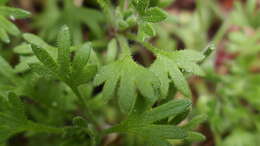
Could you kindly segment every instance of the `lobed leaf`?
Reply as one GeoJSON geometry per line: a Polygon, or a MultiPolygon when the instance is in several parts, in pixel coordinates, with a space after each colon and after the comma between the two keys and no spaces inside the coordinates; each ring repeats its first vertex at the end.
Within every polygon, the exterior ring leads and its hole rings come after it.
{"type": "Polygon", "coordinates": [[[191,97],[191,93],[187,82],[181,70],[182,69],[187,72],[193,73],[197,75],[204,75],[204,73],[196,63],[200,62],[204,57],[203,55],[195,51],[185,50],[181,51],[176,51],[172,52],[166,51],[158,51],[156,55],[157,55],[157,58],[155,62],[151,65],[150,70],[156,74],[157,75],[161,82],[161,87],[162,97],[166,97],[167,94],[169,89],[169,85],[171,81],[172,81],[177,89],[187,97],[191,97]]]}
{"type": "Polygon", "coordinates": [[[122,112],[128,112],[132,111],[135,101],[137,89],[143,97],[144,96],[146,100],[149,104],[153,104],[156,100],[158,96],[158,91],[160,83],[153,73],[138,65],[134,62],[130,56],[127,56],[113,63],[106,66],[102,67],[96,76],[94,80],[94,85],[99,85],[105,82],[103,89],[103,99],[106,103],[113,96],[119,82],[119,87],[117,95],[119,96],[119,102],[122,112]],[[130,85],[125,87],[125,84],[130,85]],[[126,103],[127,100],[130,103],[126,103]]]}

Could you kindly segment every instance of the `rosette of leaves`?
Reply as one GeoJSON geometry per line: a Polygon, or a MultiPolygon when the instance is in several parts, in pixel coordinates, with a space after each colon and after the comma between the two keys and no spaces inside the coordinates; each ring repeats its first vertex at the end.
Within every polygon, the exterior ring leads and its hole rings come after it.
{"type": "Polygon", "coordinates": [[[6,43],[9,43],[10,41],[10,39],[9,34],[14,36],[18,36],[20,33],[20,32],[16,25],[9,21],[8,18],[13,20],[17,19],[21,19],[26,18],[30,16],[30,13],[27,11],[21,9],[8,7],[6,6],[1,6],[0,4],[0,40],[6,43]]]}

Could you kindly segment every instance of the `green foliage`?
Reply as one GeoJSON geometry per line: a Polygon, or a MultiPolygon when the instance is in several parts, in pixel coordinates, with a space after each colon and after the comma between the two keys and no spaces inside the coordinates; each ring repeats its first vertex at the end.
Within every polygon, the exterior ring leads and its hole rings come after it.
{"type": "Polygon", "coordinates": [[[31,64],[31,68],[41,75],[47,74],[63,81],[67,84],[73,89],[82,84],[86,83],[93,78],[96,72],[97,67],[93,65],[87,65],[91,49],[91,44],[87,43],[81,46],[77,51],[75,57],[73,61],[70,60],[70,39],[69,29],[67,26],[63,26],[60,31],[58,38],[58,50],[56,58],[56,61],[52,56],[47,50],[50,47],[40,40],[39,40],[32,35],[25,35],[25,39],[33,45],[32,49],[34,53],[39,60],[43,64],[31,64]],[[42,45],[48,47],[46,48],[39,47],[42,45]]]}
{"type": "Polygon", "coordinates": [[[258,25],[259,10],[255,9],[255,0],[249,0],[244,4],[236,2],[234,9],[227,18],[227,24],[237,24],[238,29],[228,33],[225,39],[225,54],[238,54],[233,57],[228,59],[231,60],[225,63],[221,63],[219,66],[228,70],[223,75],[215,73],[211,68],[207,67],[206,76],[216,87],[214,92],[209,92],[209,89],[203,85],[199,88],[203,91],[197,105],[197,109],[201,112],[207,112],[208,116],[208,122],[213,133],[217,146],[227,145],[256,146],[258,145],[259,131],[259,117],[257,113],[259,110],[259,98],[257,98],[259,94],[259,90],[256,82],[259,82],[259,73],[253,69],[258,68],[259,60],[257,56],[259,52],[259,42],[257,41],[259,36],[259,30],[257,30],[258,25]],[[248,33],[248,29],[252,32],[254,33],[248,33]]]}
{"type": "Polygon", "coordinates": [[[59,9],[58,0],[47,0],[45,4],[44,13],[43,13],[39,16],[37,16],[35,26],[41,30],[40,35],[45,38],[49,41],[55,41],[56,38],[58,33],[59,28],[65,24],[66,25],[70,28],[71,28],[72,39],[72,43],[76,45],[81,44],[83,41],[83,34],[82,29],[84,29],[80,26],[84,25],[88,27],[91,31],[92,37],[96,37],[99,38],[103,35],[103,31],[100,25],[102,23],[104,23],[104,18],[103,14],[98,11],[98,10],[90,8],[85,8],[80,6],[76,6],[74,2],[71,0],[64,0],[64,5],[62,9],[61,10],[59,9]]]}
{"type": "Polygon", "coordinates": [[[161,88],[162,95],[164,98],[168,94],[169,86],[170,82],[173,82],[176,88],[182,92],[185,96],[190,97],[191,97],[191,93],[187,82],[185,78],[180,69],[182,69],[187,72],[193,73],[197,75],[203,75],[204,73],[196,63],[197,62],[201,61],[204,57],[202,54],[194,51],[189,50],[170,52],[158,50],[157,54],[156,52],[157,57],[156,61],[153,63],[150,69],[153,72],[158,76],[160,80],[162,85],[161,88]]]}
{"type": "MultiPolygon", "coordinates": [[[[148,0],[118,1],[118,7],[114,1],[102,0],[81,3],[77,1],[69,0],[60,1],[56,0],[44,1],[43,11],[35,14],[32,25],[40,34],[24,33],[22,36],[24,40],[17,40],[9,46],[14,48],[7,50],[11,53],[0,55],[0,145],[4,144],[21,135],[28,141],[28,146],[40,145],[82,146],[117,145],[116,141],[120,141],[121,145],[152,146],[166,146],[203,141],[205,137],[195,130],[201,122],[205,122],[206,116],[191,112],[192,101],[175,93],[179,92],[186,97],[193,97],[189,87],[188,78],[192,74],[203,76],[204,72],[199,65],[204,62],[206,57],[210,55],[212,50],[202,53],[188,49],[180,50],[175,50],[173,43],[166,47],[164,43],[173,42],[170,36],[172,32],[168,32],[159,26],[168,22],[168,13],[162,8],[169,5],[171,1],[148,0]],[[154,60],[146,58],[150,56],[155,56],[154,60]],[[147,64],[142,62],[142,60],[148,60],[147,64]],[[116,133],[114,140],[112,133],[116,133]],[[141,56],[138,60],[137,54],[141,56]],[[163,21],[164,23],[156,24],[163,21]]],[[[2,41],[10,42],[7,33],[15,35],[20,33],[17,27],[7,20],[6,17],[25,18],[29,16],[28,12],[15,8],[0,6],[0,34],[2,41]]]]}
{"type": "Polygon", "coordinates": [[[1,104],[0,113],[0,125],[1,129],[0,136],[0,143],[2,143],[8,138],[13,135],[23,131],[46,132],[49,133],[59,133],[63,131],[57,128],[54,128],[43,125],[37,124],[33,122],[28,120],[25,114],[25,109],[23,104],[21,100],[13,93],[9,93],[8,98],[0,97],[0,106],[1,104]]]}
{"type": "Polygon", "coordinates": [[[66,128],[63,137],[64,140],[63,143],[60,145],[65,146],[76,145],[80,145],[85,146],[83,145],[96,146],[95,135],[91,129],[92,128],[89,128],[87,121],[81,117],[75,117],[73,120],[73,126],[69,127],[66,128]]]}
{"type": "Polygon", "coordinates": [[[108,101],[114,94],[116,88],[119,83],[118,91],[117,96],[118,94],[118,101],[120,108],[123,112],[131,112],[134,106],[137,96],[137,89],[146,99],[147,103],[152,104],[157,100],[158,94],[158,90],[160,86],[160,82],[152,72],[150,72],[141,66],[137,64],[132,60],[130,56],[126,56],[119,60],[101,68],[99,72],[95,78],[94,83],[95,85],[99,85],[105,81],[103,92],[103,98],[104,102],[108,101]],[[147,78],[142,78],[145,76],[147,78]]]}
{"type": "MultiPolygon", "coordinates": [[[[200,139],[196,137],[202,137],[204,137],[199,134],[187,131],[192,127],[186,126],[189,125],[194,125],[195,122],[190,123],[185,126],[181,127],[174,125],[167,125],[157,124],[158,121],[166,119],[169,117],[174,117],[190,107],[191,103],[189,100],[175,100],[161,105],[157,107],[147,111],[143,111],[143,105],[137,104],[136,111],[131,114],[128,118],[120,124],[108,130],[110,132],[116,132],[132,134],[133,135],[144,138],[145,143],[147,143],[152,146],[159,146],[157,145],[167,146],[171,144],[166,140],[173,139],[186,139],[193,140],[200,139]]],[[[197,121],[199,120],[194,120],[197,121]]]]}
{"type": "Polygon", "coordinates": [[[20,33],[19,29],[5,17],[10,17],[12,19],[17,19],[26,18],[30,16],[30,13],[24,10],[16,8],[12,8],[4,6],[0,6],[0,37],[1,41],[6,42],[4,43],[9,43],[10,41],[10,39],[8,35],[9,34],[16,36],[18,36],[20,33]]]}

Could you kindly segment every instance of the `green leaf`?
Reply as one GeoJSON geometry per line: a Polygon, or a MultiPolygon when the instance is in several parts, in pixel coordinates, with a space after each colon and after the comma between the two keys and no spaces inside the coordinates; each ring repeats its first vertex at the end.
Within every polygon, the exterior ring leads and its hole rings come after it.
{"type": "Polygon", "coordinates": [[[21,9],[16,8],[12,8],[4,6],[0,6],[0,38],[3,42],[7,43],[11,42],[10,41],[8,34],[10,34],[16,36],[20,34],[20,32],[16,25],[9,21],[6,17],[8,17],[12,19],[19,18],[23,18],[28,17],[30,13],[21,9]]]}
{"type": "Polygon", "coordinates": [[[46,50],[50,49],[53,49],[53,47],[48,44],[39,37],[36,35],[28,33],[24,33],[23,36],[24,39],[29,43],[41,48],[48,49],[46,50]]]}
{"type": "Polygon", "coordinates": [[[59,74],[64,80],[68,80],[68,79],[70,75],[70,49],[71,43],[69,29],[67,26],[63,26],[60,31],[58,35],[58,40],[57,38],[58,46],[58,58],[59,74]]]}
{"type": "Polygon", "coordinates": [[[176,126],[166,125],[140,125],[142,126],[133,127],[129,128],[128,131],[130,133],[135,133],[142,136],[147,137],[163,139],[182,139],[186,137],[187,137],[187,132],[184,130],[176,126]]]}
{"type": "Polygon", "coordinates": [[[135,102],[137,89],[143,97],[144,96],[146,100],[149,104],[153,104],[156,100],[158,96],[158,88],[160,84],[159,80],[156,78],[154,74],[139,65],[134,62],[130,56],[126,56],[117,61],[105,66],[101,68],[99,72],[96,76],[94,80],[94,85],[99,85],[105,82],[103,89],[103,101],[106,102],[113,96],[119,82],[118,94],[120,107],[123,112],[128,112],[132,111],[135,102]],[[124,102],[129,100],[129,103],[124,102]],[[128,85],[129,86],[125,86],[125,84],[128,85]]]}
{"type": "Polygon", "coordinates": [[[86,43],[82,45],[79,49],[80,50],[77,50],[76,54],[72,63],[72,67],[73,71],[74,72],[72,76],[74,76],[78,74],[76,73],[80,73],[86,65],[88,63],[92,48],[90,43],[86,43]]]}
{"type": "Polygon", "coordinates": [[[172,120],[168,123],[176,125],[183,121],[188,115],[189,114],[189,110],[187,110],[177,115],[172,119],[170,119],[172,120]]]}
{"type": "Polygon", "coordinates": [[[143,41],[147,38],[152,37],[156,35],[156,33],[153,27],[150,23],[142,23],[140,24],[139,25],[138,36],[141,41],[143,41]]]}
{"type": "Polygon", "coordinates": [[[115,61],[117,54],[118,47],[117,43],[115,39],[112,39],[109,43],[108,45],[106,57],[106,62],[110,63],[114,61],[115,61]]]}
{"type": "Polygon", "coordinates": [[[56,78],[57,80],[58,76],[46,67],[43,65],[39,63],[35,63],[33,64],[29,64],[29,65],[33,72],[37,73],[37,74],[46,78],[51,79],[56,78]]]}
{"type": "Polygon", "coordinates": [[[0,132],[0,143],[2,142],[14,134],[21,131],[23,129],[22,127],[26,124],[27,120],[26,116],[25,115],[24,106],[19,98],[13,93],[9,93],[9,94],[8,98],[0,97],[0,106],[1,104],[0,111],[0,123],[1,131],[3,130],[3,134],[2,132],[0,132]],[[2,137],[2,135],[7,135],[2,137]]]}
{"type": "Polygon", "coordinates": [[[20,33],[19,29],[12,23],[2,16],[0,14],[0,27],[4,29],[6,29],[4,30],[10,34],[14,35],[15,36],[19,35],[20,33]]]}
{"type": "Polygon", "coordinates": [[[68,51],[71,45],[71,39],[69,29],[65,24],[64,26],[62,26],[58,35],[57,42],[57,47],[60,48],[67,49],[68,51]]]}
{"type": "Polygon", "coordinates": [[[172,144],[170,144],[167,140],[157,139],[159,138],[148,137],[150,138],[146,138],[147,139],[144,138],[142,139],[146,139],[145,140],[145,144],[149,145],[150,146],[172,146],[172,144]]]}
{"type": "Polygon", "coordinates": [[[35,47],[37,46],[32,46],[32,49],[37,58],[48,68],[53,72],[56,73],[58,73],[58,66],[54,59],[53,59],[47,51],[41,48],[35,47]]]}
{"type": "Polygon", "coordinates": [[[159,106],[150,110],[142,111],[138,110],[138,106],[144,106],[140,99],[135,107],[136,108],[134,112],[130,114],[128,118],[118,125],[111,128],[109,132],[115,132],[131,134],[141,137],[150,145],[152,145],[156,146],[159,144],[167,146],[170,144],[166,141],[169,139],[183,139],[187,137],[188,136],[188,132],[183,128],[177,126],[171,125],[162,125],[152,124],[160,120],[161,120],[171,116],[174,116],[186,110],[191,104],[190,100],[185,99],[181,100],[176,100],[170,101],[170,102],[159,106]]]}
{"type": "Polygon", "coordinates": [[[30,44],[24,43],[20,44],[22,45],[17,46],[14,48],[14,52],[21,55],[28,55],[33,54],[33,52],[30,44]]]}
{"type": "Polygon", "coordinates": [[[8,17],[13,17],[18,19],[21,18],[26,18],[30,16],[31,15],[30,12],[20,9],[16,8],[12,8],[4,6],[0,6],[0,15],[2,15],[8,17]]]}
{"type": "Polygon", "coordinates": [[[153,110],[145,112],[142,116],[143,120],[144,121],[148,123],[153,123],[157,121],[161,120],[170,116],[174,116],[179,114],[186,110],[190,107],[191,103],[191,101],[186,99],[181,99],[183,100],[173,100],[169,102],[152,109],[153,110]]]}
{"type": "Polygon", "coordinates": [[[165,8],[169,6],[173,3],[174,3],[175,0],[163,0],[165,1],[160,1],[159,6],[160,7],[165,8]]]}
{"type": "Polygon", "coordinates": [[[97,72],[97,66],[95,65],[88,65],[84,67],[83,70],[82,70],[77,74],[75,74],[74,78],[73,76],[71,80],[73,81],[73,85],[77,86],[82,84],[87,83],[93,79],[97,72]]]}
{"type": "Polygon", "coordinates": [[[144,14],[149,5],[150,0],[134,0],[133,3],[133,4],[138,12],[142,15],[143,14],[144,14]]]}
{"type": "Polygon", "coordinates": [[[26,56],[20,56],[19,58],[19,62],[20,60],[19,64],[16,65],[14,69],[16,73],[22,73],[28,71],[30,67],[29,66],[28,64],[39,63],[39,61],[36,56],[32,55],[33,56],[28,56],[24,55],[26,56]]]}
{"type": "Polygon", "coordinates": [[[0,38],[3,42],[7,43],[11,42],[10,41],[9,37],[7,33],[4,29],[0,28],[0,38]]]}
{"type": "Polygon", "coordinates": [[[143,16],[142,14],[142,18],[144,21],[156,23],[156,22],[160,22],[166,19],[167,17],[167,13],[161,9],[157,7],[155,7],[148,9],[144,14],[143,16]]]}
{"type": "Polygon", "coordinates": [[[203,141],[207,138],[205,136],[197,132],[188,132],[188,136],[184,139],[189,141],[192,142],[196,142],[203,141]]]}
{"type": "Polygon", "coordinates": [[[156,52],[158,53],[156,54],[157,58],[155,62],[152,65],[150,69],[153,72],[158,76],[161,82],[161,87],[162,97],[166,97],[167,94],[169,89],[169,83],[172,81],[178,90],[186,96],[191,98],[191,93],[187,82],[183,74],[180,69],[183,69],[184,71],[193,73],[197,75],[203,75],[203,71],[200,68],[196,63],[197,62],[201,61],[204,57],[203,55],[195,51],[186,50],[180,51],[176,51],[172,52],[168,51],[160,51],[162,50],[156,52]]]}
{"type": "Polygon", "coordinates": [[[26,115],[25,114],[25,109],[24,105],[19,97],[15,94],[11,92],[10,94],[9,92],[8,98],[5,98],[0,96],[0,129],[1,127],[0,134],[0,143],[4,142],[6,140],[11,136],[20,132],[27,131],[39,132],[56,133],[61,133],[63,129],[55,128],[39,124],[33,122],[28,120],[26,115]]]}
{"type": "Polygon", "coordinates": [[[156,33],[152,25],[153,24],[147,23],[143,23],[141,26],[141,28],[144,32],[145,33],[150,36],[155,36],[156,33]]]}
{"type": "Polygon", "coordinates": [[[1,74],[6,77],[10,80],[14,79],[15,77],[15,73],[13,69],[8,63],[1,55],[0,58],[0,74],[1,74]]]}
{"type": "Polygon", "coordinates": [[[184,124],[183,128],[188,129],[192,129],[196,128],[199,124],[205,121],[206,121],[207,117],[206,115],[202,114],[203,115],[199,115],[195,117],[185,125],[184,124]]]}

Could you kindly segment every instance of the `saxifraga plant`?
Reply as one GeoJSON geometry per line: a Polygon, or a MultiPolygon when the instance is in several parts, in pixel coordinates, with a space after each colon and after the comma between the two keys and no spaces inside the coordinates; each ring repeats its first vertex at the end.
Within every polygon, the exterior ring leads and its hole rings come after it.
{"type": "MultiPolygon", "coordinates": [[[[109,140],[113,132],[120,141],[117,145],[142,146],[169,146],[173,144],[181,144],[204,140],[204,136],[193,130],[207,118],[203,115],[188,116],[191,110],[191,99],[184,98],[193,96],[186,79],[191,73],[203,77],[204,73],[199,66],[212,50],[211,45],[202,53],[191,50],[171,51],[159,48],[152,44],[150,38],[157,35],[153,25],[167,19],[167,13],[157,6],[163,5],[157,0],[135,0],[131,1],[121,0],[116,8],[110,1],[97,0],[107,18],[107,29],[112,29],[113,33],[108,44],[105,57],[95,50],[90,41],[73,47],[69,27],[63,25],[57,35],[57,43],[55,47],[46,43],[36,35],[25,33],[22,37],[27,41],[13,50],[21,57],[18,65],[14,68],[1,56],[0,61],[0,145],[8,145],[14,136],[21,133],[29,140],[28,145],[50,145],[73,146],[96,146],[109,144],[109,140]],[[133,58],[133,53],[137,50],[136,46],[145,48],[157,58],[150,66],[145,67],[137,63],[133,58]],[[111,117],[117,122],[108,122],[111,117]],[[177,93],[182,94],[176,100],[177,93]],[[101,91],[95,89],[103,87],[101,91]]],[[[13,9],[17,15],[24,13],[19,10],[13,9]]],[[[0,13],[9,13],[7,9],[0,13]]]]}

